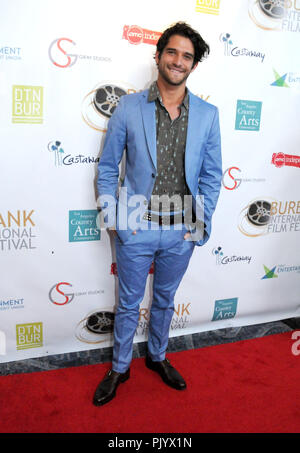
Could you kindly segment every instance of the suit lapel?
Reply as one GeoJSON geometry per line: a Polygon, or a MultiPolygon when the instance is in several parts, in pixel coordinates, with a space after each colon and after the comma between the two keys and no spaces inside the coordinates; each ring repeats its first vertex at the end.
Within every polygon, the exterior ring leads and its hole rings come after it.
{"type": "Polygon", "coordinates": [[[141,109],[145,134],[149,152],[154,166],[156,168],[157,159],[156,156],[156,131],[155,108],[155,102],[148,102],[147,99],[148,93],[148,89],[143,96],[141,103],[141,109]]]}

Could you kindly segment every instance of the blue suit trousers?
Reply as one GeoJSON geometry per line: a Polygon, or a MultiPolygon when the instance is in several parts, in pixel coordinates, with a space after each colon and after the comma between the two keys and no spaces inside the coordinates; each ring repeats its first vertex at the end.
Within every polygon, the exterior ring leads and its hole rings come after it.
{"type": "Polygon", "coordinates": [[[123,373],[129,368],[132,358],[133,341],[139,319],[139,306],[143,299],[148,275],[152,262],[154,262],[153,293],[148,332],[148,353],[154,362],[164,360],[169,338],[169,330],[174,310],[174,296],[187,268],[194,249],[195,242],[183,239],[187,229],[182,224],[165,227],[156,225],[155,230],[149,221],[148,229],[139,229],[135,235],[133,234],[123,244],[117,236],[115,240],[119,287],[119,299],[115,317],[113,355],[112,370],[123,373]]]}

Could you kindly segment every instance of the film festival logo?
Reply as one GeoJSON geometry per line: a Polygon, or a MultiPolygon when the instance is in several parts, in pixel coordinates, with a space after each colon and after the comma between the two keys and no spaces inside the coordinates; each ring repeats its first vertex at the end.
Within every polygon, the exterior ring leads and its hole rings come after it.
{"type": "Polygon", "coordinates": [[[142,43],[156,45],[158,40],[162,34],[162,33],[146,29],[143,28],[137,25],[124,25],[122,39],[126,40],[131,44],[137,45],[142,43]]]}
{"type": "Polygon", "coordinates": [[[106,132],[108,120],[109,120],[116,108],[119,102],[121,97],[127,94],[134,93],[138,90],[126,83],[120,82],[112,83],[114,82],[102,82],[98,85],[84,97],[81,108],[82,118],[88,126],[98,131],[106,132]]]}
{"type": "Polygon", "coordinates": [[[235,130],[250,131],[259,131],[260,127],[261,120],[261,116],[262,102],[243,100],[238,100],[237,103],[236,111],[235,130]]]}
{"type": "Polygon", "coordinates": [[[15,212],[7,211],[7,213],[0,213],[0,251],[27,250],[31,250],[36,249],[35,242],[36,235],[34,233],[35,223],[33,217],[35,211],[33,209],[29,212],[26,210],[18,210],[15,212]]]}
{"type": "Polygon", "coordinates": [[[90,55],[74,53],[69,53],[75,48],[76,44],[73,40],[63,37],[54,40],[51,43],[48,50],[49,59],[56,67],[61,68],[69,68],[75,65],[78,60],[83,61],[112,62],[111,58],[102,56],[90,55]]]}
{"type": "Polygon", "coordinates": [[[249,50],[249,49],[236,46],[234,46],[231,36],[229,33],[222,33],[219,38],[222,43],[223,43],[224,47],[224,55],[228,57],[240,57],[242,56],[255,58],[262,63],[263,63],[265,58],[265,54],[260,51],[249,50]]]}
{"type": "Polygon", "coordinates": [[[241,233],[248,237],[254,238],[270,234],[300,232],[300,201],[296,201],[292,200],[288,201],[280,201],[269,198],[264,198],[251,201],[240,211],[238,222],[238,228],[241,233]]]}
{"type": "Polygon", "coordinates": [[[215,303],[214,312],[213,314],[212,321],[226,320],[235,317],[237,310],[238,298],[228,298],[230,299],[216,300],[215,303]]]}
{"type": "Polygon", "coordinates": [[[12,113],[12,122],[15,123],[38,124],[43,124],[43,87],[39,86],[30,86],[14,85],[13,87],[12,100],[13,98],[12,113]]]}
{"type": "Polygon", "coordinates": [[[256,26],[264,30],[275,31],[300,32],[300,4],[299,0],[248,0],[248,10],[249,16],[256,26]]]}
{"type": "Polygon", "coordinates": [[[16,324],[16,338],[17,350],[21,350],[35,348],[43,346],[43,322],[35,322],[37,323],[16,324]]]}
{"type": "Polygon", "coordinates": [[[220,0],[196,0],[196,9],[195,7],[196,12],[197,12],[214,15],[219,15],[220,5],[220,0]]]}

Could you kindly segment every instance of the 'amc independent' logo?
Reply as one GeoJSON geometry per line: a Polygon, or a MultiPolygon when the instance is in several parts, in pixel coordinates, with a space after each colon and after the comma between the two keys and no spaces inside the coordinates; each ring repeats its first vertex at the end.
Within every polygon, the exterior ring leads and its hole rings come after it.
{"type": "Polygon", "coordinates": [[[35,323],[20,324],[16,325],[16,332],[17,350],[29,349],[30,348],[43,347],[43,325],[40,321],[35,323]]]}
{"type": "Polygon", "coordinates": [[[98,210],[75,210],[73,211],[69,211],[69,242],[76,242],[89,241],[100,240],[100,231],[97,225],[97,217],[99,213],[98,210]]]}
{"type": "Polygon", "coordinates": [[[216,300],[215,303],[214,314],[212,320],[212,321],[223,320],[227,319],[232,318],[236,315],[237,308],[238,298],[230,298],[232,299],[216,300]]]}
{"type": "Polygon", "coordinates": [[[12,123],[26,123],[39,124],[43,123],[43,87],[39,86],[28,86],[14,85],[12,94],[13,98],[12,113],[12,123]]]}
{"type": "Polygon", "coordinates": [[[238,100],[237,103],[236,116],[235,129],[238,130],[255,131],[259,131],[260,127],[261,111],[262,106],[262,102],[243,100],[238,100]]]}

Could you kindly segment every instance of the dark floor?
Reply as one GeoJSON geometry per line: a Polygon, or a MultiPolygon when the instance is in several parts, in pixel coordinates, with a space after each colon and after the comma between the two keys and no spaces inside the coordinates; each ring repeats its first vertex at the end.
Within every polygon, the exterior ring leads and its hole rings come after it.
{"type": "MultiPolygon", "coordinates": [[[[228,328],[217,330],[170,338],[168,348],[168,352],[174,352],[199,348],[249,339],[262,337],[268,335],[291,331],[300,328],[300,318],[292,318],[285,320],[235,328],[228,328]]],[[[112,347],[100,349],[76,352],[54,355],[11,362],[0,364],[0,375],[6,375],[20,373],[27,373],[37,371],[50,370],[67,367],[110,362],[112,357],[112,347]]],[[[144,357],[146,353],[146,343],[134,343],[133,358],[144,357]]]]}

